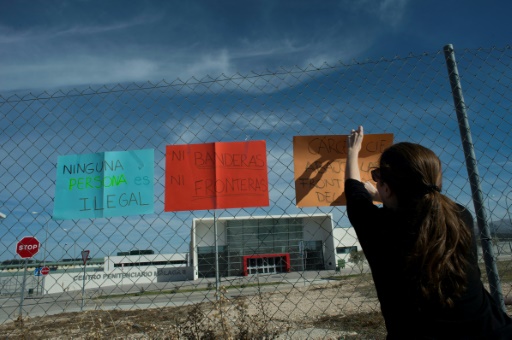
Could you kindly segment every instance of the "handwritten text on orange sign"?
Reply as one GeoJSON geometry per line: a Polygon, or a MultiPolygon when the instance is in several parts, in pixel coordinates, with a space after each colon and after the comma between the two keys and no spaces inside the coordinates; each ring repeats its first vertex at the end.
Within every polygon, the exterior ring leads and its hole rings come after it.
{"type": "MultiPolygon", "coordinates": [[[[324,135],[320,136],[295,136],[293,140],[294,152],[295,185],[296,193],[296,204],[300,207],[333,206],[346,205],[344,191],[344,181],[347,151],[347,136],[335,135],[324,135]]],[[[364,137],[362,149],[359,155],[359,166],[363,182],[371,179],[370,171],[378,165],[378,160],[382,152],[393,143],[393,134],[369,134],[364,137]]]]}

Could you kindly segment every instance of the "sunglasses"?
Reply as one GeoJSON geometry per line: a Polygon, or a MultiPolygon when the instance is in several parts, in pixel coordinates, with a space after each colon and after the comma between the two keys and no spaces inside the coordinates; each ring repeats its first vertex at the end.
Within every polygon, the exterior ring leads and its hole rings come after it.
{"type": "Polygon", "coordinates": [[[376,168],[376,169],[371,170],[371,175],[372,179],[374,182],[378,182],[381,178],[380,168],[376,168]]]}

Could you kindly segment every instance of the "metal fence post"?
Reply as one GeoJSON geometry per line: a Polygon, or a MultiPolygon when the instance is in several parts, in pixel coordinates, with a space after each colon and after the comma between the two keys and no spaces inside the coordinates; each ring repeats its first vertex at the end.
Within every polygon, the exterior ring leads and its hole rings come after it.
{"type": "Polygon", "coordinates": [[[24,298],[26,286],[26,277],[28,262],[28,258],[25,258],[24,265],[23,275],[23,279],[21,289],[20,301],[19,306],[19,317],[22,318],[23,314],[23,310],[24,298]]]}
{"type": "Polygon", "coordinates": [[[492,247],[492,241],[483,200],[477,163],[473,145],[469,123],[457,66],[453,45],[449,44],[444,47],[444,52],[457,118],[465,157],[465,161],[468,174],[477,221],[481,236],[481,243],[491,294],[505,312],[505,306],[495,258],[492,247]]]}
{"type": "Polygon", "coordinates": [[[218,243],[217,236],[218,238],[217,220],[215,210],[213,216],[214,220],[214,237],[215,257],[215,269],[216,277],[215,275],[216,289],[216,300],[219,300],[220,298],[219,294],[220,290],[220,283],[219,262],[218,243]]]}

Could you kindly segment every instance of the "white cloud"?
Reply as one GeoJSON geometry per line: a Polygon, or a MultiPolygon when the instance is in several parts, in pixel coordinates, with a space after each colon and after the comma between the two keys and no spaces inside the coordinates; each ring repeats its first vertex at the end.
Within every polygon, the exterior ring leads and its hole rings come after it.
{"type": "MultiPolygon", "coordinates": [[[[359,13],[368,14],[379,19],[382,22],[392,27],[395,27],[400,24],[405,13],[406,8],[410,0],[360,0],[356,1],[348,0],[344,0],[341,2],[343,8],[355,13],[359,13]]],[[[371,19],[367,18],[365,19],[368,21],[371,19]]]]}
{"type": "Polygon", "coordinates": [[[227,50],[222,50],[217,52],[213,51],[194,60],[193,56],[191,62],[192,63],[182,65],[181,72],[177,73],[181,75],[191,76],[195,76],[199,79],[206,75],[215,76],[222,74],[230,75],[234,72],[231,67],[230,58],[227,50]]]}
{"type": "MultiPolygon", "coordinates": [[[[181,35],[176,32],[185,28],[188,18],[177,18],[179,23],[167,23],[163,13],[140,14],[126,19],[115,19],[105,24],[98,24],[85,21],[69,24],[59,22],[49,28],[34,26],[19,30],[0,25],[0,91],[31,89],[46,89],[126,82],[158,81],[164,79],[170,83],[179,78],[186,82],[192,77],[200,80],[208,76],[215,78],[223,74],[229,77],[237,73],[242,75],[295,68],[306,68],[310,65],[321,67],[326,63],[331,66],[340,60],[350,60],[357,57],[373,44],[376,33],[366,24],[346,25],[343,20],[336,21],[326,29],[305,33],[303,28],[281,32],[270,31],[264,27],[246,30],[228,37],[221,36],[215,42],[205,41],[203,35],[181,35]]],[[[380,0],[375,4],[369,0],[355,2],[344,0],[346,6],[342,12],[352,13],[352,17],[361,16],[367,23],[368,16],[375,17],[389,25],[400,23],[408,0],[380,0]]],[[[223,34],[220,28],[218,34],[212,30],[211,38],[223,34]]],[[[198,25],[206,26],[210,22],[206,19],[198,25]]],[[[269,87],[267,91],[275,91],[279,89],[269,87]]],[[[292,83],[299,80],[289,79],[292,83]]]]}
{"type": "Polygon", "coordinates": [[[25,41],[30,39],[33,34],[31,31],[26,31],[18,32],[11,29],[7,27],[3,26],[0,25],[0,44],[9,44],[21,42],[25,41]]]}
{"type": "Polygon", "coordinates": [[[65,58],[40,60],[33,61],[29,64],[13,65],[6,64],[0,65],[0,73],[3,77],[0,81],[0,90],[31,88],[51,88],[80,85],[85,84],[104,84],[154,78],[159,66],[150,60],[138,59],[132,59],[120,60],[113,58],[104,58],[93,56],[69,56],[65,58]]]}
{"type": "Polygon", "coordinates": [[[406,6],[409,0],[382,0],[379,7],[380,10],[378,14],[382,22],[385,22],[394,27],[398,26],[401,22],[404,15],[406,6]]]}
{"type": "Polygon", "coordinates": [[[20,62],[0,63],[0,91],[15,89],[42,89],[95,84],[107,84],[127,82],[139,82],[164,80],[171,82],[178,78],[188,82],[192,76],[199,80],[208,75],[216,77],[222,74],[230,76],[235,73],[227,51],[223,50],[218,52],[212,52],[206,55],[187,55],[182,51],[174,51],[173,55],[162,56],[163,53],[154,53],[150,51],[146,53],[140,53],[136,51],[131,55],[120,52],[110,55],[103,55],[94,51],[72,52],[66,55],[45,55],[35,59],[20,62]]]}
{"type": "Polygon", "coordinates": [[[246,39],[242,40],[240,44],[234,53],[233,57],[242,59],[269,56],[284,55],[303,52],[311,48],[309,42],[305,43],[287,38],[283,39],[263,39],[254,41],[250,41],[246,39]]]}
{"type": "MultiPolygon", "coordinates": [[[[148,16],[144,15],[140,15],[125,21],[119,21],[107,24],[91,24],[87,25],[83,24],[78,24],[67,26],[63,25],[59,25],[47,28],[37,26],[20,30],[14,30],[4,25],[0,25],[0,44],[30,43],[43,44],[52,39],[75,38],[79,38],[79,36],[104,34],[109,32],[126,30],[137,26],[150,24],[161,19],[161,15],[148,16]]],[[[10,46],[5,46],[2,48],[7,48],[10,46]]]]}
{"type": "Polygon", "coordinates": [[[111,24],[103,25],[78,25],[67,28],[53,32],[53,37],[56,37],[70,35],[84,35],[106,33],[112,31],[116,31],[123,30],[134,27],[140,25],[145,25],[156,21],[161,19],[161,16],[138,16],[134,18],[126,21],[119,22],[115,22],[111,24]]]}

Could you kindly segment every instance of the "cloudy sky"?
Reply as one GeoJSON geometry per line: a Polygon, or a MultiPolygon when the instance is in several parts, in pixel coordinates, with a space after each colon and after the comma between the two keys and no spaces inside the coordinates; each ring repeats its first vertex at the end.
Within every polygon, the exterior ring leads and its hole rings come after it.
{"type": "Polygon", "coordinates": [[[100,0],[50,1],[0,0],[0,92],[138,81],[136,82],[197,78],[227,74],[257,72],[292,66],[321,65],[326,62],[361,60],[437,51],[450,42],[458,49],[496,46],[501,47],[510,44],[512,33],[509,15],[512,11],[512,2],[505,0],[467,1],[445,0],[418,1],[406,0],[330,0],[316,1],[294,0],[284,1],[270,0],[248,1],[239,0],[159,1],[100,0]]]}
{"type": "MultiPolygon", "coordinates": [[[[130,248],[117,240],[141,242],[158,251],[170,253],[187,244],[191,222],[188,215],[174,215],[170,223],[163,212],[164,145],[216,141],[267,140],[270,174],[272,210],[250,211],[255,215],[295,213],[293,181],[292,137],[297,134],[335,134],[362,121],[369,133],[392,132],[398,139],[424,143],[442,152],[441,158],[447,162],[445,188],[462,203],[470,201],[462,163],[462,153],[454,154],[460,148],[453,108],[443,57],[435,54],[447,44],[454,44],[461,71],[472,70],[463,74],[465,95],[478,121],[473,128],[483,159],[486,196],[499,208],[494,218],[502,218],[508,210],[511,178],[509,105],[510,69],[501,55],[470,53],[463,59],[463,50],[511,45],[512,29],[509,18],[512,8],[510,0],[432,0],[428,1],[412,0],[233,1],[223,0],[174,1],[88,0],[0,0],[0,114],[5,123],[0,128],[0,170],[0,211],[8,215],[0,229],[0,259],[13,258],[16,240],[30,233],[45,241],[53,259],[70,256],[75,245],[89,247],[96,256],[130,248]],[[156,214],[118,221],[106,219],[48,222],[53,208],[56,156],[137,149],[155,148],[156,214]],[[126,91],[121,98],[115,90],[96,96],[76,96],[72,89],[84,87],[115,89],[117,83],[173,82],[225,75],[229,78],[238,73],[242,75],[211,88],[170,87],[143,97],[135,91],[126,91]],[[243,75],[317,66],[351,64],[355,61],[377,60],[387,58],[384,63],[370,63],[346,73],[321,72],[267,82],[269,77],[257,77],[259,81],[247,80],[243,75]],[[58,88],[72,94],[33,101],[30,96],[16,96],[25,93],[57,93],[58,88]],[[424,57],[387,62],[395,56],[422,55],[425,51],[424,57]],[[497,126],[491,139],[486,132],[489,126],[497,126]]],[[[208,212],[193,212],[194,217],[211,217],[208,212]]]]}

